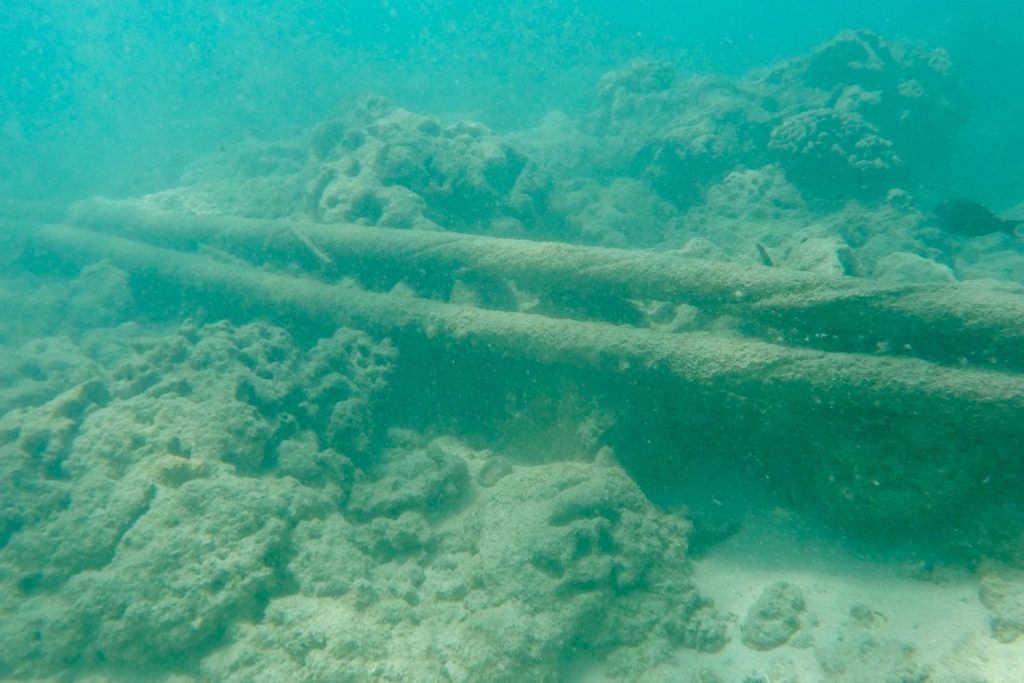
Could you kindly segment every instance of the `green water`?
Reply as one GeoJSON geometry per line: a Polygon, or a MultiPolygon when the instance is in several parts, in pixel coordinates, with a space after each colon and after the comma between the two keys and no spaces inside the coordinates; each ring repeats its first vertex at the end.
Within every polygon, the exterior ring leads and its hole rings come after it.
{"type": "Polygon", "coordinates": [[[708,683],[1012,683],[1024,679],[1024,269],[1019,10],[1001,2],[838,6],[678,6],[651,0],[633,5],[519,2],[494,7],[453,2],[36,4],[3,9],[0,193],[0,681],[614,681],[708,683]]]}

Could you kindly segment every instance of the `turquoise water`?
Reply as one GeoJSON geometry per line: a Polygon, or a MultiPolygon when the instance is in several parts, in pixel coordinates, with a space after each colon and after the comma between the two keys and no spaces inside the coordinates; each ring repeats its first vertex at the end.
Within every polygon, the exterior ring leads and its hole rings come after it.
{"type": "Polygon", "coordinates": [[[356,93],[375,92],[425,111],[469,113],[501,126],[519,127],[551,108],[587,110],[593,107],[593,82],[607,70],[641,54],[665,57],[687,71],[736,73],[804,52],[845,28],[869,28],[891,38],[921,40],[949,49],[959,76],[971,95],[972,126],[950,185],[1001,209],[1018,201],[1011,194],[1021,182],[1019,119],[1024,108],[1013,85],[1021,80],[1020,9],[1011,3],[990,0],[968,6],[956,2],[828,3],[808,12],[805,3],[676,3],[653,1],[622,5],[595,2],[554,3],[368,2],[340,3],[159,3],[59,2],[17,3],[3,11],[4,154],[16,160],[4,179],[19,193],[130,191],[162,187],[175,179],[185,162],[225,141],[247,135],[280,135],[307,129],[356,93]]]}
{"type": "Polygon", "coordinates": [[[1014,683],[1024,674],[1024,180],[1023,11],[1010,3],[777,4],[385,2],[368,3],[19,3],[0,14],[0,680],[119,681],[899,682],[1014,683]]]}

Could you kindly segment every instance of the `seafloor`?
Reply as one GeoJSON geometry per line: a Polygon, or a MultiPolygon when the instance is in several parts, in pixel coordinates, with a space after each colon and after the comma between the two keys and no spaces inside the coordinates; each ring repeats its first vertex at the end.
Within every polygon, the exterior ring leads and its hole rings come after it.
{"type": "Polygon", "coordinates": [[[806,55],[736,78],[679,75],[667,64],[637,59],[596,83],[601,106],[586,118],[553,112],[529,129],[499,132],[472,121],[451,121],[366,96],[296,140],[239,142],[196,162],[175,188],[125,200],[92,199],[67,208],[8,202],[0,240],[0,676],[9,681],[603,681],[711,683],[1013,683],[1024,678],[1024,271],[1024,248],[1011,223],[1024,209],[936,218],[933,176],[957,140],[967,110],[943,51],[892,43],[868,32],[847,32],[806,55]]]}

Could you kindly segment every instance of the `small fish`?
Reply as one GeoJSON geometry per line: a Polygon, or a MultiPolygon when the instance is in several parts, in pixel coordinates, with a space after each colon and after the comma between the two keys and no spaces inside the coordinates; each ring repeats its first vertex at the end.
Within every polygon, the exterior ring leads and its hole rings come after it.
{"type": "Polygon", "coordinates": [[[935,225],[947,232],[967,236],[980,236],[998,232],[1005,232],[1013,236],[1017,236],[1017,228],[1022,225],[1024,221],[1016,220],[1002,220],[991,211],[975,201],[966,199],[948,199],[936,206],[932,214],[932,219],[935,225]]]}

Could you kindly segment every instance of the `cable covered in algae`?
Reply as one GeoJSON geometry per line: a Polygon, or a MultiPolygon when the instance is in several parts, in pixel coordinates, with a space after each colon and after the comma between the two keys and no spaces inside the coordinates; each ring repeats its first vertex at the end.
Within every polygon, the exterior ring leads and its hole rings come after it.
{"type": "Polygon", "coordinates": [[[714,263],[672,252],[616,249],[440,232],[410,231],[349,225],[326,225],[287,220],[272,221],[173,213],[110,200],[90,200],[75,205],[69,221],[83,227],[188,252],[212,246],[255,264],[299,270],[329,281],[349,276],[399,279],[417,270],[435,277],[471,272],[512,281],[519,288],[584,306],[607,300],[657,300],[694,305],[707,312],[739,316],[750,334],[823,350],[874,353],[889,349],[951,365],[967,361],[1024,370],[1024,288],[993,282],[887,286],[853,278],[842,278],[756,266],[714,263]]]}
{"type": "Polygon", "coordinates": [[[226,262],[201,253],[181,252],[65,225],[37,225],[30,227],[26,247],[36,257],[54,258],[78,265],[105,258],[139,278],[159,281],[199,305],[212,309],[239,310],[286,319],[302,318],[390,334],[405,333],[455,346],[469,344],[503,353],[621,372],[656,372],[686,382],[717,385],[729,390],[755,385],[759,393],[811,392],[823,400],[875,403],[883,399],[891,412],[954,409],[961,414],[979,406],[978,414],[994,421],[1024,417],[1024,379],[1019,374],[943,366],[914,358],[826,352],[777,344],[730,334],[706,332],[678,333],[515,312],[497,311],[394,293],[371,292],[350,284],[328,283],[303,276],[268,271],[240,262],[226,262]]]}
{"type": "Polygon", "coordinates": [[[730,332],[677,332],[487,308],[426,298],[403,291],[375,292],[350,282],[329,282],[304,273],[287,273],[216,252],[175,250],[67,225],[0,223],[5,235],[17,232],[23,263],[83,265],[105,259],[128,272],[133,293],[145,312],[171,305],[240,321],[264,316],[285,327],[313,326],[325,332],[344,325],[391,337],[402,355],[428,361],[444,381],[449,359],[468,358],[492,368],[516,369],[521,361],[576,369],[600,384],[625,390],[636,398],[632,410],[666,416],[674,425],[701,424],[701,414],[739,426],[728,449],[753,454],[775,474],[771,483],[850,528],[870,531],[941,528],[955,509],[959,523],[983,523],[987,509],[1016,504],[1024,471],[1018,448],[1024,441],[1024,374],[939,364],[919,358],[825,351],[770,342],[730,332]],[[671,403],[645,404],[667,398],[671,403]]]}

